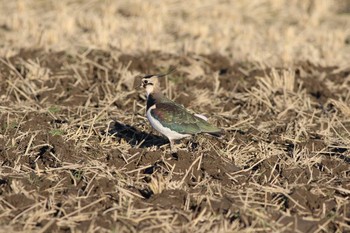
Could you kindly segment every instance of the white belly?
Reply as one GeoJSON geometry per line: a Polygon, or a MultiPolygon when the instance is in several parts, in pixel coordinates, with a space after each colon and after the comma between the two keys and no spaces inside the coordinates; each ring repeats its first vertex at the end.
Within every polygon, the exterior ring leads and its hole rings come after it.
{"type": "Polygon", "coordinates": [[[151,106],[146,113],[148,119],[153,128],[165,136],[170,140],[175,140],[180,139],[191,136],[190,134],[181,134],[174,131],[161,125],[161,124],[158,120],[151,116],[151,110],[156,108],[155,106],[151,106]]]}

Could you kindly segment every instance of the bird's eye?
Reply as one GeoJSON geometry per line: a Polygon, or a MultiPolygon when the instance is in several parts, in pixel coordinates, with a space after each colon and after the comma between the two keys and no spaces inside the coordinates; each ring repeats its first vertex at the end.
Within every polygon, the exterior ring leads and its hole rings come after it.
{"type": "Polygon", "coordinates": [[[143,81],[145,85],[146,84],[149,82],[146,80],[143,81]]]}

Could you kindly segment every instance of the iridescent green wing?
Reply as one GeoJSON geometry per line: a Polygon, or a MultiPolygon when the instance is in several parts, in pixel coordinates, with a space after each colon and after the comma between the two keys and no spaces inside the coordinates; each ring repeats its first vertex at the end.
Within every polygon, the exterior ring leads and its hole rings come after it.
{"type": "Polygon", "coordinates": [[[164,126],[172,130],[182,134],[195,134],[203,132],[212,133],[221,132],[217,127],[211,125],[203,119],[196,116],[189,112],[183,107],[179,105],[172,102],[168,102],[166,103],[157,103],[155,108],[151,110],[151,115],[156,119],[164,126]]]}

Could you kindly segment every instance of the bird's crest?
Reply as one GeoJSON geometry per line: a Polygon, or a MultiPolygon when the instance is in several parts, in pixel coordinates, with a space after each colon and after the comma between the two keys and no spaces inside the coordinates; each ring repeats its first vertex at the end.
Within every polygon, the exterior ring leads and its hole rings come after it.
{"type": "Polygon", "coordinates": [[[165,77],[165,76],[175,72],[177,68],[176,66],[170,66],[168,69],[168,71],[164,73],[158,74],[149,74],[143,77],[143,79],[148,79],[155,76],[159,78],[161,77],[165,77]]]}

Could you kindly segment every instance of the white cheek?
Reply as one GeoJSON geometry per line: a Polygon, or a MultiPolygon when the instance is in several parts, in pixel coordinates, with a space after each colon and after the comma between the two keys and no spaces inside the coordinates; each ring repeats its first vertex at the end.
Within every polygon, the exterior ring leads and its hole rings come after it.
{"type": "Polygon", "coordinates": [[[153,92],[153,85],[148,85],[147,84],[146,89],[147,94],[149,94],[153,92]]]}

